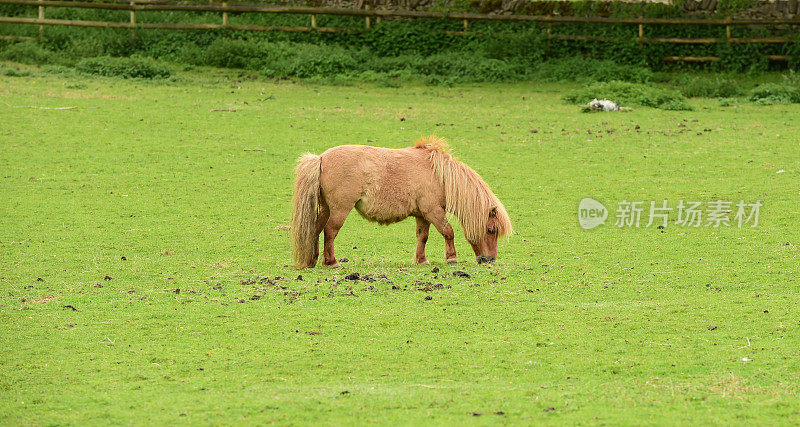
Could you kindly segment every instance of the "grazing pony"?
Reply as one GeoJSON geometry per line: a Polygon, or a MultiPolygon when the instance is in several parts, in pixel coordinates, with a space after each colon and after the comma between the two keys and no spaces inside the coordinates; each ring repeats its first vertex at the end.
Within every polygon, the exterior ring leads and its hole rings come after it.
{"type": "Polygon", "coordinates": [[[496,259],[498,237],[510,234],[512,230],[511,222],[503,205],[477,173],[469,167],[452,157],[444,139],[432,136],[420,138],[412,148],[392,149],[358,145],[345,145],[332,148],[319,155],[309,153],[302,156],[296,169],[294,207],[291,225],[294,261],[297,268],[315,267],[319,254],[319,234],[324,231],[324,266],[339,267],[334,254],[334,241],[348,214],[354,208],[366,219],[383,225],[398,222],[410,216],[416,217],[417,245],[414,262],[421,264],[429,264],[424,253],[431,222],[444,237],[446,244],[446,259],[448,263],[456,262],[453,230],[446,217],[446,213],[451,213],[460,220],[466,239],[472,246],[478,263],[492,262],[496,259]]]}

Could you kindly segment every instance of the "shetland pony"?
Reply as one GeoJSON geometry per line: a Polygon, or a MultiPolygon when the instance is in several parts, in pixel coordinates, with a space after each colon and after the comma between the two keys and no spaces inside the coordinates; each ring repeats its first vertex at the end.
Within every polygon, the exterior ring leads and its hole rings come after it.
{"type": "Polygon", "coordinates": [[[444,139],[431,136],[421,138],[411,147],[403,149],[391,149],[358,145],[345,145],[332,148],[319,155],[309,153],[302,156],[297,167],[291,227],[294,261],[296,268],[314,267],[319,255],[319,234],[324,231],[324,266],[339,267],[334,252],[334,241],[348,214],[354,208],[366,219],[383,225],[398,222],[410,216],[415,216],[417,244],[414,261],[420,264],[428,264],[425,253],[430,223],[443,235],[446,243],[446,262],[456,263],[453,229],[447,220],[446,213],[451,213],[460,220],[467,241],[472,245],[478,263],[492,262],[497,258],[497,238],[511,233],[512,225],[503,205],[477,173],[469,167],[452,157],[444,139]]]}

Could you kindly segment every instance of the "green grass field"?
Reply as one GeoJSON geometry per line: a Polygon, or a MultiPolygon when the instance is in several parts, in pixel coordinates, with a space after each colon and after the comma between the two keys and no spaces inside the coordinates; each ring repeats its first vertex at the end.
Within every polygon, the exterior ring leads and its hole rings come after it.
{"type": "Polygon", "coordinates": [[[48,75],[0,79],[0,424],[226,424],[236,422],[295,424],[417,424],[427,422],[450,424],[800,424],[800,318],[798,284],[800,192],[800,105],[722,107],[714,100],[691,100],[696,111],[677,112],[638,108],[631,112],[586,114],[560,100],[566,85],[487,85],[446,88],[415,86],[396,88],[318,86],[257,80],[211,69],[184,74],[175,83],[48,75]],[[516,233],[500,246],[498,263],[490,267],[476,265],[470,248],[457,229],[458,265],[445,265],[443,238],[433,231],[427,249],[432,266],[413,266],[414,221],[381,228],[351,213],[337,240],[337,256],[349,259],[342,269],[292,270],[288,232],[294,161],[301,153],[351,143],[403,148],[430,132],[448,138],[456,156],[479,172],[508,207],[516,233]],[[763,202],[758,227],[679,227],[673,210],[667,228],[641,227],[614,227],[617,202],[667,200],[673,208],[679,200],[763,202]],[[584,196],[598,199],[610,210],[607,224],[588,231],[578,226],[577,205],[584,196]],[[353,272],[372,275],[374,282],[343,280],[353,272]]]}

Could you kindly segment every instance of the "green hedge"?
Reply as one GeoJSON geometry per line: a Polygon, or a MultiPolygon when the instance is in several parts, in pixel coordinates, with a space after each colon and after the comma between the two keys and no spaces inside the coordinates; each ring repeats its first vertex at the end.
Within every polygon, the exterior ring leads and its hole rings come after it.
{"type": "MultiPolygon", "coordinates": [[[[1,57],[28,63],[57,63],[74,66],[81,58],[139,56],[181,63],[257,70],[275,77],[356,74],[365,72],[418,74],[445,84],[458,81],[555,80],[624,81],[643,82],[651,78],[651,71],[692,68],[736,72],[760,71],[773,67],[796,69],[800,63],[800,41],[783,44],[696,44],[636,43],[637,25],[555,23],[551,25],[526,22],[494,22],[472,21],[466,36],[451,34],[463,29],[461,21],[442,19],[383,20],[366,31],[363,17],[318,15],[318,25],[351,29],[352,33],[338,34],[315,32],[246,32],[226,30],[138,30],[135,37],[126,29],[60,27],[46,26],[41,50],[0,41],[1,57]],[[694,65],[664,63],[663,56],[720,56],[723,61],[694,65]],[[545,36],[548,29],[554,34],[604,36],[621,40],[603,42],[548,40],[545,36]],[[769,63],[764,55],[793,55],[789,63],[769,63]],[[589,61],[590,70],[579,70],[569,61],[589,61]]],[[[522,12],[583,16],[644,17],[687,17],[683,3],[667,4],[575,1],[571,2],[532,2],[522,12]]],[[[725,37],[724,26],[646,25],[644,35],[656,37],[725,37]]],[[[308,26],[309,15],[275,14],[230,14],[230,24],[308,26]]],[[[219,13],[163,12],[138,12],[138,22],[220,23],[219,13]]],[[[48,8],[46,17],[56,19],[127,21],[127,12],[84,9],[48,8]]],[[[735,37],[794,35],[790,30],[771,30],[762,26],[733,28],[735,37]]],[[[465,2],[437,3],[432,9],[478,11],[491,6],[490,2],[465,2]]],[[[712,18],[719,18],[752,5],[752,0],[721,1],[712,18]]],[[[0,24],[0,34],[38,36],[38,27],[30,25],[0,24]]],[[[36,17],[36,7],[0,5],[0,15],[36,17]]],[[[729,93],[729,89],[721,88],[707,93],[729,93]]]]}
{"type": "Polygon", "coordinates": [[[128,58],[98,57],[84,59],[78,62],[76,66],[77,71],[84,73],[111,77],[134,78],[144,78],[148,79],[169,77],[171,73],[170,69],[149,59],[139,58],[128,58]]]}

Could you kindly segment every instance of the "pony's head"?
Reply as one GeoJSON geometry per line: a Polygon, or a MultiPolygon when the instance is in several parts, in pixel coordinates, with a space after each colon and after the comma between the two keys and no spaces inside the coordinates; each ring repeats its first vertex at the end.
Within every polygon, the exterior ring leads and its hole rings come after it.
{"type": "Polygon", "coordinates": [[[511,224],[507,214],[501,204],[490,208],[488,214],[482,234],[476,238],[467,238],[476,256],[476,260],[479,264],[484,263],[491,263],[495,261],[497,257],[497,253],[498,239],[511,233],[511,224]]]}

